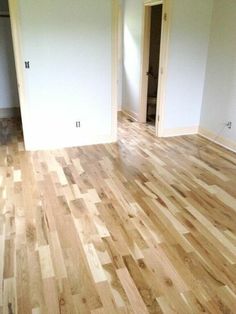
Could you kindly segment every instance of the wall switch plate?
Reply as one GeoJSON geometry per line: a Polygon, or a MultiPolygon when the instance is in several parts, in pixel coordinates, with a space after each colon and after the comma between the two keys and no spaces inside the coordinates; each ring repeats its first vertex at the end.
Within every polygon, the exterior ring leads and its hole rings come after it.
{"type": "Polygon", "coordinates": [[[232,122],[230,121],[229,120],[226,124],[227,128],[230,129],[232,128],[232,122]]]}
{"type": "Polygon", "coordinates": [[[80,121],[76,121],[76,128],[80,128],[81,126],[81,125],[80,121]]]}
{"type": "Polygon", "coordinates": [[[29,61],[25,61],[25,68],[28,69],[30,68],[30,62],[29,61]]]}

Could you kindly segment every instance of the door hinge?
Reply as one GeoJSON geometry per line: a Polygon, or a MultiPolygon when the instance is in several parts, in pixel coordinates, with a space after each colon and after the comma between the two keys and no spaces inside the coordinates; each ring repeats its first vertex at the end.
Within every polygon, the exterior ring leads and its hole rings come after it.
{"type": "Polygon", "coordinates": [[[164,13],[164,21],[167,21],[167,13],[164,13]]]}
{"type": "Polygon", "coordinates": [[[164,70],[162,66],[161,68],[161,74],[165,73],[164,72],[164,70]]]}
{"type": "Polygon", "coordinates": [[[158,122],[160,121],[160,116],[159,114],[157,118],[158,122]]]}

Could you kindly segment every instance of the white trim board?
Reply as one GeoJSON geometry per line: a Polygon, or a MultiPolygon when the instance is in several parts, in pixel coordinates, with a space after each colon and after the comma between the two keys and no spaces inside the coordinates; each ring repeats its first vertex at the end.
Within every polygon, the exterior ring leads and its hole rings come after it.
{"type": "MultiPolygon", "coordinates": [[[[216,134],[206,129],[202,128],[198,126],[192,126],[194,127],[179,128],[175,128],[167,129],[163,130],[163,133],[158,137],[160,138],[175,137],[179,136],[192,135],[199,135],[207,139],[212,142],[217,144],[231,151],[236,153],[236,142],[230,140],[223,137],[218,137],[217,141],[216,138],[216,134]]],[[[138,122],[138,114],[135,113],[124,109],[122,111],[126,116],[130,117],[137,122],[138,122]]]]}
{"type": "MultiPolygon", "coordinates": [[[[112,115],[111,119],[112,123],[111,138],[111,142],[113,142],[117,140],[117,122],[118,118],[117,114],[118,108],[118,90],[119,66],[118,68],[119,62],[118,63],[119,53],[119,44],[118,40],[119,36],[119,10],[120,8],[118,0],[112,0],[112,15],[111,13],[112,19],[112,89],[111,93],[112,99],[112,115]]],[[[106,140],[102,140],[103,143],[108,141],[106,140]]]]}
{"type": "Polygon", "coordinates": [[[30,151],[50,151],[59,149],[64,148],[83,147],[88,146],[98,145],[115,143],[117,139],[114,139],[113,135],[107,134],[109,135],[88,136],[81,137],[81,139],[79,140],[71,137],[71,141],[68,142],[68,139],[64,139],[58,138],[58,142],[53,141],[48,141],[46,144],[44,140],[40,141],[37,141],[37,145],[35,147],[34,142],[29,142],[28,144],[30,148],[30,151]]]}
{"type": "Polygon", "coordinates": [[[146,0],[145,2],[144,0],[144,5],[147,6],[152,6],[156,5],[163,4],[163,0],[146,0]]]}
{"type": "Polygon", "coordinates": [[[198,134],[199,127],[197,126],[191,126],[193,127],[179,128],[164,129],[160,135],[160,137],[174,137],[178,136],[191,135],[198,134]]]}
{"type": "Polygon", "coordinates": [[[220,136],[216,139],[217,134],[214,133],[204,128],[201,128],[200,126],[198,134],[203,137],[229,150],[233,152],[236,152],[236,142],[225,138],[221,136],[220,136]]]}

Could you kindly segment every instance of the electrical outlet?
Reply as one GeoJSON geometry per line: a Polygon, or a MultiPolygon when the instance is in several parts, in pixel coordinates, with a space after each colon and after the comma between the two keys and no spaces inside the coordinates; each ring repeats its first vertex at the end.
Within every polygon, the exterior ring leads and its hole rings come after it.
{"type": "Polygon", "coordinates": [[[232,122],[230,121],[229,120],[226,124],[227,128],[230,129],[232,128],[232,122]]]}
{"type": "Polygon", "coordinates": [[[80,128],[81,126],[81,125],[80,121],[76,121],[76,128],[80,128]]]}

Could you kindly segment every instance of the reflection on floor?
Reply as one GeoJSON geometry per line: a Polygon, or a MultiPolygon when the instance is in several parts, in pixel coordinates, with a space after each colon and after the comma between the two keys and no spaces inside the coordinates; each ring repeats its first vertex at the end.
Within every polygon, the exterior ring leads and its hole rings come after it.
{"type": "Polygon", "coordinates": [[[39,152],[24,152],[21,131],[16,133],[11,123],[1,129],[0,164],[0,275],[2,282],[0,289],[0,313],[41,313],[45,314],[68,313],[192,313],[236,313],[236,155],[197,136],[188,136],[165,139],[159,139],[154,136],[154,128],[134,122],[130,123],[125,116],[121,116],[119,123],[119,140],[117,144],[112,144],[39,152]]]}

